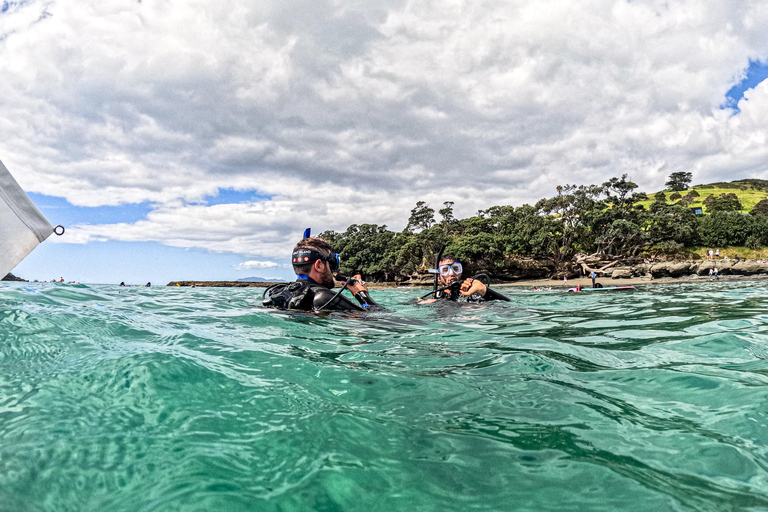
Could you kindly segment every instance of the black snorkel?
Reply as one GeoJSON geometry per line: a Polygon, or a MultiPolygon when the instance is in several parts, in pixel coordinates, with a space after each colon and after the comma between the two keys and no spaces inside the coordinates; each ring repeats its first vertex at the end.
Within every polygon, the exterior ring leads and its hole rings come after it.
{"type": "Polygon", "coordinates": [[[434,268],[435,269],[434,276],[433,291],[433,295],[437,293],[438,289],[438,276],[439,274],[437,270],[439,266],[439,263],[446,246],[443,245],[437,255],[435,259],[434,268]]]}
{"type": "Polygon", "coordinates": [[[441,258],[446,246],[444,244],[439,251],[436,256],[434,265],[434,269],[429,269],[429,272],[434,274],[433,286],[433,290],[428,294],[424,296],[415,298],[418,302],[426,298],[431,296],[435,296],[439,292],[444,292],[451,288],[449,287],[438,290],[439,276],[438,267],[441,258]]]}

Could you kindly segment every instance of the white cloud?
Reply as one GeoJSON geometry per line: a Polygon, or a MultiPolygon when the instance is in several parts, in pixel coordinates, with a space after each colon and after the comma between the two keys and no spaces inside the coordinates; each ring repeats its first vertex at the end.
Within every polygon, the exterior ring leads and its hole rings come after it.
{"type": "Polygon", "coordinates": [[[290,268],[290,265],[284,264],[279,264],[275,262],[267,261],[246,261],[235,266],[236,270],[266,269],[283,268],[290,268]]]}
{"type": "Polygon", "coordinates": [[[434,207],[453,200],[459,217],[494,204],[520,204],[553,194],[557,183],[597,183],[626,172],[647,191],[660,188],[671,171],[693,171],[695,182],[751,177],[768,178],[765,122],[768,100],[765,83],[744,95],[738,116],[720,109],[726,91],[741,79],[750,60],[768,59],[768,8],[759,3],[730,0],[588,0],[568,3],[562,0],[331,2],[304,0],[218,3],[206,0],[177,4],[170,1],[31,0],[0,14],[0,156],[26,190],[65,197],[74,204],[95,206],[148,201],[157,205],[147,219],[133,224],[72,226],[66,240],[154,240],[174,246],[204,248],[266,258],[284,258],[303,228],[342,229],[352,223],[380,223],[400,230],[416,200],[427,200],[434,207]],[[194,204],[221,188],[258,191],[271,198],[260,203],[209,206],[194,204]]]}

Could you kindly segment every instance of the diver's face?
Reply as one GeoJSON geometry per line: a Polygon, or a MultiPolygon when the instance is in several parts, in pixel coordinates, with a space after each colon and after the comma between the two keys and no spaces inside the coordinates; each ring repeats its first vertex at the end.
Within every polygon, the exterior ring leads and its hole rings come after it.
{"type": "MultiPolygon", "coordinates": [[[[440,274],[439,277],[440,282],[445,286],[448,286],[457,281],[461,280],[461,273],[457,274],[454,272],[452,268],[449,268],[447,274],[445,275],[440,274]]],[[[454,260],[446,260],[440,261],[439,266],[440,267],[444,265],[452,265],[454,262],[454,260]]]]}

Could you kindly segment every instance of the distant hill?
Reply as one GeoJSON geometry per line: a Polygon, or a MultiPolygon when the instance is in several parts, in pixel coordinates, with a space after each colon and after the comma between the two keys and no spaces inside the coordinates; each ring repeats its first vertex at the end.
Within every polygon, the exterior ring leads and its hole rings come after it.
{"type": "Polygon", "coordinates": [[[257,277],[247,277],[245,278],[237,279],[236,282],[283,282],[286,280],[282,279],[269,278],[257,277]]]}
{"type": "MultiPolygon", "coordinates": [[[[716,182],[708,184],[697,184],[684,191],[678,193],[681,197],[671,198],[674,192],[667,190],[663,191],[667,203],[677,203],[694,191],[699,195],[692,194],[690,198],[686,198],[681,204],[694,208],[699,207],[703,208],[704,213],[708,213],[705,202],[709,196],[717,197],[723,194],[735,194],[741,203],[743,208],[740,213],[749,213],[758,202],[764,199],[768,199],[768,180],[754,179],[743,179],[730,182],[716,182]]],[[[638,203],[648,207],[660,192],[648,194],[649,200],[638,203]]]]}

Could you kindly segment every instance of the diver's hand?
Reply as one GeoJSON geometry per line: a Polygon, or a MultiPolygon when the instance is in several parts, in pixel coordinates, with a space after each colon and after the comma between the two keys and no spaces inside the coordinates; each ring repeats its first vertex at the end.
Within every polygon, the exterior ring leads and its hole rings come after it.
{"type": "Polygon", "coordinates": [[[482,296],[486,295],[487,288],[481,281],[469,278],[462,283],[460,291],[461,295],[469,296],[474,294],[478,294],[482,296]]]}
{"type": "Polygon", "coordinates": [[[354,295],[362,291],[366,291],[368,290],[363,280],[362,279],[360,274],[353,276],[355,278],[347,285],[347,289],[354,295]]]}

